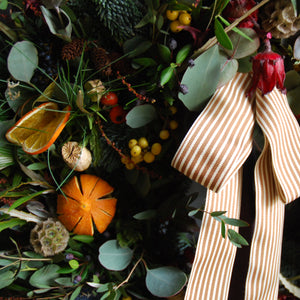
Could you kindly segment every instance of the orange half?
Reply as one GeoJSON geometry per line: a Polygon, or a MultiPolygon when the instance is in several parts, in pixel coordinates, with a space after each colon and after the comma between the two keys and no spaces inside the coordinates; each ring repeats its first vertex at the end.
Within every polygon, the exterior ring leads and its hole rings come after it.
{"type": "Polygon", "coordinates": [[[111,198],[110,195],[113,191],[113,188],[105,181],[95,175],[83,174],[79,178],[75,176],[66,184],[62,188],[64,195],[59,194],[57,200],[57,211],[59,219],[69,231],[73,231],[75,234],[92,235],[94,234],[94,229],[93,222],[100,233],[103,233],[111,222],[115,214],[117,199],[115,198],[111,198]]]}
{"type": "Polygon", "coordinates": [[[26,114],[11,128],[6,133],[6,137],[9,142],[22,146],[25,152],[33,155],[41,153],[47,150],[55,141],[65,126],[69,118],[71,107],[67,106],[63,111],[58,110],[58,105],[53,102],[46,102],[35,108],[26,114]]]}

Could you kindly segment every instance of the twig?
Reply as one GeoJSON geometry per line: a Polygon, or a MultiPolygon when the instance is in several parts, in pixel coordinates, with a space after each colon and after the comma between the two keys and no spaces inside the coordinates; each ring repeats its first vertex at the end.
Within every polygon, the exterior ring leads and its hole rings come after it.
{"type": "MultiPolygon", "coordinates": [[[[245,13],[243,16],[234,21],[234,22],[224,29],[226,33],[233,29],[235,27],[242,21],[250,15],[255,11],[265,4],[271,0],[264,0],[258,4],[245,13]]],[[[214,37],[208,40],[202,47],[195,51],[193,55],[190,57],[193,59],[197,58],[198,56],[213,46],[217,43],[217,39],[214,35],[214,37]]]]}
{"type": "Polygon", "coordinates": [[[126,279],[117,286],[113,288],[116,290],[118,289],[125,284],[128,283],[128,282],[132,275],[135,270],[140,262],[143,260],[143,254],[135,264],[128,275],[126,279]]]}

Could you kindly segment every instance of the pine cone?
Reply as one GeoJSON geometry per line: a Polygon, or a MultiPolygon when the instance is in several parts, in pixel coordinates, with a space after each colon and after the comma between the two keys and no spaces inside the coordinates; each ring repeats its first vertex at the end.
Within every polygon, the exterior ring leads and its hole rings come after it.
{"type": "Polygon", "coordinates": [[[57,220],[50,218],[45,221],[38,224],[33,228],[30,234],[30,242],[34,249],[34,251],[46,257],[48,256],[52,256],[61,252],[65,249],[68,243],[69,237],[69,233],[62,223],[57,220]]]}
{"type": "Polygon", "coordinates": [[[262,28],[267,32],[270,32],[274,38],[287,38],[294,35],[300,28],[300,17],[295,16],[294,10],[291,1],[287,0],[274,0],[276,1],[271,1],[266,5],[265,9],[261,11],[262,28]]]}
{"type": "Polygon", "coordinates": [[[94,47],[96,48],[92,48],[90,53],[91,57],[91,60],[94,65],[96,70],[101,70],[102,74],[108,76],[112,74],[112,71],[111,66],[107,66],[109,65],[111,61],[109,57],[108,53],[104,48],[100,47],[94,47]]]}
{"type": "Polygon", "coordinates": [[[83,50],[86,51],[87,49],[86,44],[87,42],[83,39],[75,39],[73,40],[62,48],[61,57],[65,60],[72,60],[82,55],[83,50]]]}

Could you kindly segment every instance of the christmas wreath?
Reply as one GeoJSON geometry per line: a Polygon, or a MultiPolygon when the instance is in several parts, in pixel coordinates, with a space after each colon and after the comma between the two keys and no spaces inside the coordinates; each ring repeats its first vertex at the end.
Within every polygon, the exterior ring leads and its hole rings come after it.
{"type": "MultiPolygon", "coordinates": [[[[294,0],[257,1],[251,0],[160,0],[86,0],[0,0],[0,241],[0,295],[6,299],[183,299],[194,260],[201,221],[207,218],[219,224],[218,236],[235,248],[249,248],[252,217],[252,207],[240,217],[232,216],[228,210],[205,210],[205,190],[190,176],[185,176],[181,170],[183,162],[174,160],[181,143],[195,120],[222,88],[230,85],[239,75],[252,74],[245,96],[250,100],[258,89],[263,97],[274,90],[286,93],[289,105],[295,119],[300,120],[300,108],[298,94],[300,87],[300,73],[299,3],[294,0]]],[[[286,205],[287,217],[285,226],[279,289],[275,286],[280,299],[294,299],[299,296],[299,234],[296,230],[298,203],[286,205]]],[[[252,153],[246,163],[250,165],[264,148],[263,133],[259,127],[255,127],[252,153]]],[[[253,177],[246,189],[254,193],[253,177]]]]}

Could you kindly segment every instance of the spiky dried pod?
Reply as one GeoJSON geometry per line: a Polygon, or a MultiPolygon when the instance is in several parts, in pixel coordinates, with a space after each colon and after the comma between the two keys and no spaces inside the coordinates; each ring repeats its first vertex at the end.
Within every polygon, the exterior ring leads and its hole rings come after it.
{"type": "Polygon", "coordinates": [[[34,251],[46,257],[55,255],[63,251],[67,246],[69,238],[69,233],[63,224],[59,221],[49,217],[46,221],[38,223],[31,231],[30,236],[30,242],[34,249],[34,251]]]}
{"type": "Polygon", "coordinates": [[[62,148],[62,155],[63,159],[67,164],[69,167],[75,170],[80,172],[85,170],[88,169],[91,164],[92,160],[92,156],[90,151],[85,147],[80,146],[77,142],[73,141],[68,141],[70,142],[65,143],[62,148]]]}

